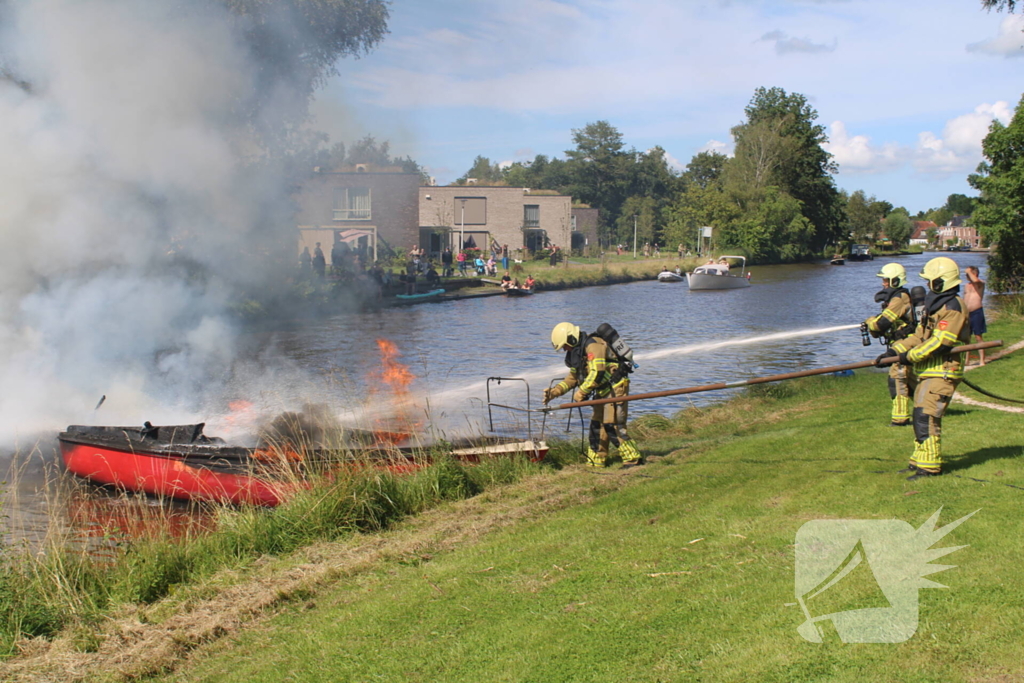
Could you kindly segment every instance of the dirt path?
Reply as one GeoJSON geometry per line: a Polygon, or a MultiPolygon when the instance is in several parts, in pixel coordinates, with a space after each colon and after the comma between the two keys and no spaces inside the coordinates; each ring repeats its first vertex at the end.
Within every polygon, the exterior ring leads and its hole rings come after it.
{"type": "MultiPolygon", "coordinates": [[[[977,407],[981,407],[1013,413],[1024,413],[1024,408],[1020,407],[1009,406],[982,401],[961,395],[960,393],[953,396],[953,401],[977,407]]],[[[997,353],[990,355],[986,363],[994,361],[1018,350],[1024,348],[1024,340],[1023,340],[1004,348],[997,353]]],[[[979,368],[979,365],[966,367],[965,372],[969,372],[979,368]]]]}
{"type": "MultiPolygon", "coordinates": [[[[538,475],[522,482],[432,510],[404,522],[391,531],[373,535],[360,535],[334,543],[324,543],[297,552],[287,570],[272,570],[265,566],[209,597],[193,598],[127,610],[105,623],[97,652],[80,652],[69,635],[50,642],[42,638],[22,641],[20,655],[0,665],[0,680],[15,682],[123,681],[178,669],[195,649],[273,616],[291,600],[308,600],[333,583],[386,562],[433,555],[473,543],[490,532],[570,506],[581,504],[626,485],[633,470],[610,470],[599,474],[574,467],[557,472],[538,475]]],[[[208,596],[214,583],[227,583],[224,574],[191,591],[208,596]]]]}

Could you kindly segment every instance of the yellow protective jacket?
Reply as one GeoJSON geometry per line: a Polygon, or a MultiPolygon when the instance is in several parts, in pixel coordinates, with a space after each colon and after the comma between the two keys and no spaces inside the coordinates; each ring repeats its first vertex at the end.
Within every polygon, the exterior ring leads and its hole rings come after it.
{"type": "Polygon", "coordinates": [[[956,380],[963,379],[963,353],[950,355],[949,350],[956,346],[969,343],[970,337],[967,308],[963,300],[958,294],[958,288],[950,292],[931,297],[927,304],[927,314],[913,334],[892,344],[891,348],[899,353],[905,352],[916,377],[921,379],[938,377],[956,380]]]}
{"type": "Polygon", "coordinates": [[[869,331],[874,337],[884,337],[889,345],[911,333],[912,316],[913,308],[909,294],[905,289],[901,289],[892,290],[888,300],[880,314],[865,321],[869,331]]]}
{"type": "Polygon", "coordinates": [[[594,398],[602,398],[610,395],[613,381],[613,376],[619,368],[613,353],[605,341],[597,337],[588,337],[584,342],[583,356],[578,364],[573,364],[566,377],[553,388],[552,396],[557,397],[576,387],[584,394],[594,393],[594,398]]]}

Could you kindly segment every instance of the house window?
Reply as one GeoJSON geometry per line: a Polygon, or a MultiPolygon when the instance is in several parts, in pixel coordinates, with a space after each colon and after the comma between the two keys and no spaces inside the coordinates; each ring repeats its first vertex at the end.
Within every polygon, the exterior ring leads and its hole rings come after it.
{"type": "Polygon", "coordinates": [[[572,214],[571,219],[571,231],[577,231],[577,216],[572,214]]]}
{"type": "Polygon", "coordinates": [[[457,225],[486,225],[486,198],[482,197],[454,197],[454,203],[455,213],[454,220],[457,225]]]}
{"type": "Polygon", "coordinates": [[[371,193],[369,188],[336,188],[335,197],[333,219],[337,221],[346,221],[367,220],[371,219],[371,193]]]}
{"type": "Polygon", "coordinates": [[[524,205],[524,228],[539,228],[540,224],[539,215],[539,205],[524,205]]]}

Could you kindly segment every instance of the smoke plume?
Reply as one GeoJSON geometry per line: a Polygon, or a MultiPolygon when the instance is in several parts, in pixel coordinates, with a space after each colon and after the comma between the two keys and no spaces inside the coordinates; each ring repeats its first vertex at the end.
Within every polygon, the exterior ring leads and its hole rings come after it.
{"type": "Polygon", "coordinates": [[[248,287],[275,280],[274,257],[292,247],[286,179],[255,130],[295,115],[297,94],[279,86],[288,75],[270,81],[241,36],[238,21],[219,4],[207,2],[123,2],[112,0],[43,0],[0,6],[0,296],[0,440],[60,429],[70,422],[90,420],[99,396],[107,395],[102,421],[136,424],[145,419],[167,421],[193,417],[229,383],[259,387],[260,374],[237,362],[239,338],[226,308],[248,287]]]}

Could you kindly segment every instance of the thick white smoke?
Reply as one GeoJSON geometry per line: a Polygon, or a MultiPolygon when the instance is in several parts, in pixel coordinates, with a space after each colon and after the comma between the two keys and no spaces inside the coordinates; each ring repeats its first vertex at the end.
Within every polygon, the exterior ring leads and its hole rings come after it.
{"type": "Polygon", "coordinates": [[[256,149],[240,107],[253,101],[258,74],[226,11],[211,3],[98,0],[38,0],[7,7],[0,35],[4,71],[13,76],[0,82],[0,442],[90,419],[99,396],[108,395],[102,422],[136,424],[145,419],[168,421],[193,417],[204,392],[231,374],[238,340],[225,310],[239,283],[259,280],[259,261],[253,260],[269,225],[288,234],[286,183],[271,172],[255,173],[249,158],[256,149]]]}

